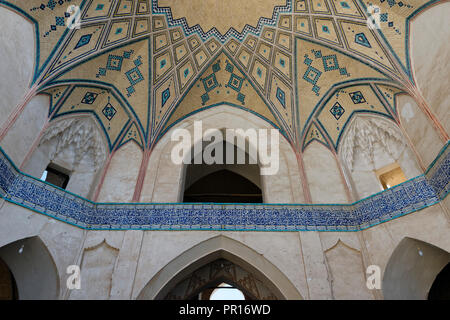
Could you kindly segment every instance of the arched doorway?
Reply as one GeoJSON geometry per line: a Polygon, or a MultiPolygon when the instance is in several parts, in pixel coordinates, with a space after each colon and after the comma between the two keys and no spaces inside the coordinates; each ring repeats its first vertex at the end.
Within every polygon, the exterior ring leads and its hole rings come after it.
{"type": "Polygon", "coordinates": [[[54,300],[58,298],[59,294],[59,279],[57,270],[53,259],[47,248],[39,237],[32,237],[13,242],[0,248],[0,281],[0,285],[5,284],[9,293],[14,298],[22,300],[54,300]],[[10,277],[8,282],[8,272],[10,272],[10,277]]]}
{"type": "MultiPolygon", "coordinates": [[[[193,151],[191,161],[185,168],[185,177],[183,202],[198,202],[227,203],[262,203],[263,199],[261,187],[260,168],[254,159],[244,150],[239,149],[237,146],[227,141],[219,141],[211,147],[221,147],[222,153],[221,163],[206,164],[203,156],[201,163],[195,163],[194,159],[196,156],[193,151]],[[241,151],[243,155],[244,163],[239,163],[238,155],[241,151]],[[227,163],[228,152],[232,154],[233,161],[227,163]]],[[[212,148],[203,143],[202,155],[206,147],[212,148]]]]}
{"type": "Polygon", "coordinates": [[[0,300],[18,300],[17,286],[13,275],[4,261],[0,258],[0,300]]]}
{"type": "Polygon", "coordinates": [[[227,259],[218,259],[199,268],[190,274],[172,288],[164,298],[166,300],[210,300],[211,296],[219,290],[236,290],[242,294],[246,300],[277,300],[277,297],[268,289],[266,285],[251,273],[227,259]]]}
{"type": "Polygon", "coordinates": [[[142,300],[185,299],[195,299],[204,298],[222,283],[226,283],[242,291],[247,299],[256,299],[299,300],[303,298],[296,288],[284,273],[259,253],[236,240],[220,235],[197,244],[174,259],[156,273],[141,291],[137,298],[142,300]]]}
{"type": "Polygon", "coordinates": [[[434,281],[429,292],[428,296],[428,300],[450,300],[450,263],[448,263],[437,276],[434,281]]]}
{"type": "Polygon", "coordinates": [[[415,239],[405,237],[398,245],[393,252],[386,267],[383,278],[382,287],[384,298],[390,300],[424,300],[428,298],[440,299],[445,296],[448,296],[450,292],[448,263],[450,263],[450,253],[442,249],[428,243],[415,239]]]}

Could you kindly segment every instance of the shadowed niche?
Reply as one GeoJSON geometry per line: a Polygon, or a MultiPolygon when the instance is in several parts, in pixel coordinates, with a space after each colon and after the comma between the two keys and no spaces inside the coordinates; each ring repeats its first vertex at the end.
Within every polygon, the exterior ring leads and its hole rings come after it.
{"type": "Polygon", "coordinates": [[[221,170],[210,174],[202,178],[187,189],[184,194],[184,202],[203,202],[226,203],[263,203],[261,189],[247,179],[235,173],[228,170],[221,170]]]}

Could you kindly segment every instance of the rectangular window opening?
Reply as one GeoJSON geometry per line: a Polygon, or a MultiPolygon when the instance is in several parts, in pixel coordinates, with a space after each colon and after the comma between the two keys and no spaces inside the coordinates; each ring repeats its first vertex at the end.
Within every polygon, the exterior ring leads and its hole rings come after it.
{"type": "Polygon", "coordinates": [[[41,180],[47,182],[63,189],[66,189],[67,186],[70,178],[70,173],[66,170],[54,164],[49,164],[47,168],[45,170],[42,175],[41,180]]]}
{"type": "Polygon", "coordinates": [[[377,176],[384,190],[385,190],[392,187],[402,183],[406,181],[406,178],[403,171],[400,166],[396,163],[389,165],[376,171],[377,176]]]}

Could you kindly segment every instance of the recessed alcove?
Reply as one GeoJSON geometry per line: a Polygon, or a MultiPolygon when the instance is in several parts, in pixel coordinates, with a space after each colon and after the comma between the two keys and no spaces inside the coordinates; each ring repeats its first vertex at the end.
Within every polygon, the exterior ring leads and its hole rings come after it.
{"type": "Polygon", "coordinates": [[[402,183],[406,181],[406,178],[404,173],[402,169],[397,163],[393,163],[376,171],[376,174],[384,190],[385,190],[392,187],[402,183]]]}
{"type": "MultiPolygon", "coordinates": [[[[206,164],[203,157],[201,163],[195,164],[195,155],[192,156],[191,164],[186,165],[185,172],[183,202],[210,203],[263,203],[263,197],[261,187],[260,170],[259,166],[254,159],[252,159],[248,153],[227,141],[221,142],[222,158],[217,162],[221,163],[206,164]],[[245,163],[239,164],[238,158],[239,152],[243,152],[245,163]],[[233,161],[227,161],[227,154],[231,153],[235,156],[232,156],[233,161]]],[[[203,145],[203,152],[207,145],[203,145]]],[[[214,150],[211,155],[215,156],[214,150]]]]}

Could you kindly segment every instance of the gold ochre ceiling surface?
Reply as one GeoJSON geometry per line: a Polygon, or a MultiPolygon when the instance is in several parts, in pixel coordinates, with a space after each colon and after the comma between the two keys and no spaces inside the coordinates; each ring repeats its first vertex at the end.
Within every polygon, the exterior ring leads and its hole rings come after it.
{"type": "Polygon", "coordinates": [[[405,0],[152,0],[0,0],[0,4],[18,12],[34,24],[37,38],[36,61],[33,85],[37,92],[51,95],[49,114],[52,120],[76,113],[94,115],[105,132],[111,152],[132,141],[144,149],[152,148],[161,136],[177,123],[196,112],[219,105],[226,105],[251,112],[272,124],[300,151],[315,139],[331,148],[337,148],[346,125],[355,113],[374,113],[393,119],[396,113],[395,95],[405,91],[412,81],[409,53],[409,23],[418,13],[439,1],[405,0]],[[67,28],[72,21],[76,28],[67,28]]]}

